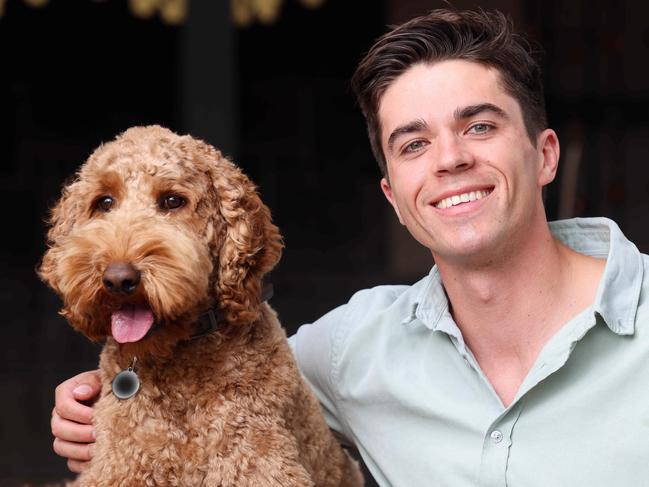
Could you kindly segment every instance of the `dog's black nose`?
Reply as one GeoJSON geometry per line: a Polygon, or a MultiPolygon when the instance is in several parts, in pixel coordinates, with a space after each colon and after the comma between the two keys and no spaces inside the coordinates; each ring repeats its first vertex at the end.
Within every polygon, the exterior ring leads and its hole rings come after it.
{"type": "Polygon", "coordinates": [[[140,273],[134,266],[129,263],[121,262],[116,262],[110,264],[105,270],[102,281],[105,289],[111,293],[118,294],[132,294],[137,288],[140,282],[140,273]]]}

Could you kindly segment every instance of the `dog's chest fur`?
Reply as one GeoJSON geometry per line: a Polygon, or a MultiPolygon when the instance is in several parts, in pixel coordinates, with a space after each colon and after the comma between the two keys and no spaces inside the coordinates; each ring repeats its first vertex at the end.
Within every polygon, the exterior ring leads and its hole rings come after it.
{"type": "Polygon", "coordinates": [[[298,461],[297,442],[286,427],[297,400],[299,378],[283,332],[274,318],[257,323],[248,331],[243,330],[225,338],[219,334],[187,342],[179,346],[172,358],[160,361],[145,359],[138,362],[137,372],[142,384],[139,392],[132,398],[121,400],[113,395],[110,384],[115,375],[128,365],[129,359],[120,355],[117,345],[111,340],[102,351],[100,366],[103,386],[101,396],[95,408],[94,421],[97,433],[96,453],[92,463],[111,465],[112,480],[105,477],[106,473],[92,467],[78,478],[81,485],[116,485],[128,478],[126,485],[200,485],[209,477],[216,483],[208,485],[244,485],[245,479],[253,479],[258,471],[268,467],[265,459],[276,455],[298,461]]]}

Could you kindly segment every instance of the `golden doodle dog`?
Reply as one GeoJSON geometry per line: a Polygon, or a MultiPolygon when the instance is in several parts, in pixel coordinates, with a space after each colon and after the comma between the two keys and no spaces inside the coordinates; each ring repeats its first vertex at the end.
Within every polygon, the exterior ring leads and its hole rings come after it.
{"type": "Polygon", "coordinates": [[[301,379],[277,316],[262,296],[262,278],[279,260],[283,242],[253,184],[238,168],[207,143],[155,126],[132,128],[96,150],[67,187],[52,213],[49,246],[38,272],[63,300],[63,314],[74,328],[93,340],[106,340],[99,362],[103,387],[93,415],[97,436],[94,458],[72,485],[100,487],[129,486],[357,486],[363,483],[357,464],[341,449],[322,418],[318,402],[301,379]]]}

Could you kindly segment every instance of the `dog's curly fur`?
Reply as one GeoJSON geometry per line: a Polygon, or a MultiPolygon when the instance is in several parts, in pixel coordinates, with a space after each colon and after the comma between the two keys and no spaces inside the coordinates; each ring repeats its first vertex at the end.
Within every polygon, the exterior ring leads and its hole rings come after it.
{"type": "Polygon", "coordinates": [[[93,415],[97,438],[93,461],[73,483],[80,486],[350,486],[363,485],[358,465],[341,449],[323,421],[318,403],[301,379],[274,311],[260,297],[262,276],[273,268],[281,254],[282,240],[254,186],[238,168],[208,144],[188,136],[180,136],[159,126],[132,127],[113,141],[99,147],[84,164],[52,212],[49,245],[38,273],[63,298],[63,314],[74,328],[93,340],[106,340],[100,359],[102,390],[93,415]],[[132,343],[117,343],[111,336],[111,314],[126,303],[148,303],[158,325],[145,338],[132,343]],[[108,265],[115,262],[129,263],[142,273],[138,290],[129,296],[116,296],[105,290],[101,279],[108,265]],[[134,397],[122,401],[111,393],[111,380],[137,356],[142,387],[134,397]],[[192,340],[197,317],[212,304],[216,306],[224,321],[218,331],[192,340]],[[176,209],[165,209],[160,200],[170,194],[183,198],[187,204],[176,209]],[[114,198],[109,209],[97,204],[105,195],[114,198]]]}

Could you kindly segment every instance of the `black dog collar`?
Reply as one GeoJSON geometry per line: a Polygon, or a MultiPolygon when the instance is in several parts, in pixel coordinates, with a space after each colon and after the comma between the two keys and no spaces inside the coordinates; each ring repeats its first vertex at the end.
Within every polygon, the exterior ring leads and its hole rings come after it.
{"type": "MultiPolygon", "coordinates": [[[[196,328],[194,334],[188,339],[196,339],[217,331],[225,321],[225,318],[221,312],[213,306],[201,315],[200,315],[196,323],[196,328]]],[[[261,302],[265,302],[272,298],[273,294],[273,285],[269,282],[264,282],[263,284],[261,296],[261,302]]]]}
{"type": "MultiPolygon", "coordinates": [[[[139,391],[141,383],[139,378],[135,370],[135,366],[137,362],[137,357],[134,357],[129,367],[116,375],[112,382],[112,392],[118,399],[123,400],[131,398],[139,391]]],[[[196,331],[188,340],[195,339],[202,337],[218,330],[225,321],[224,317],[219,310],[212,306],[198,318],[196,325],[196,331]]],[[[273,285],[269,282],[264,282],[261,295],[261,302],[269,301],[273,294],[273,285]]]]}

